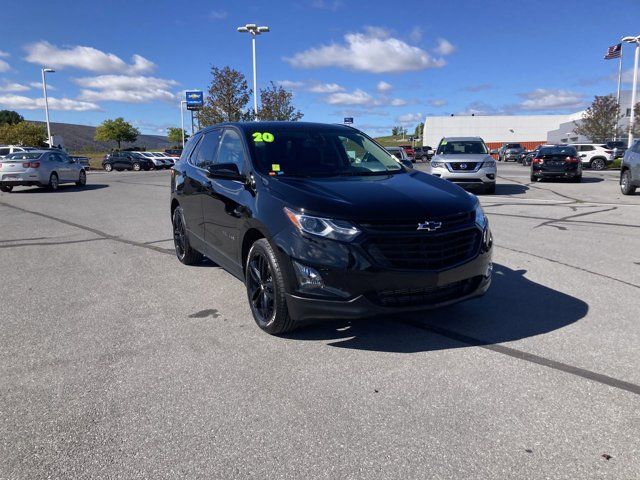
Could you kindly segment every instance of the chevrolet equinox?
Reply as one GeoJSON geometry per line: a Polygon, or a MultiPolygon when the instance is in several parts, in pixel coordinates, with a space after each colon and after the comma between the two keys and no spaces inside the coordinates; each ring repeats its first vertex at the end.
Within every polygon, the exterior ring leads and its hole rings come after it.
{"type": "Polygon", "coordinates": [[[286,333],[302,322],[323,319],[347,319],[440,307],[482,295],[490,286],[492,237],[486,217],[476,197],[451,182],[405,167],[367,135],[349,126],[295,122],[250,122],[221,124],[205,128],[191,138],[171,174],[171,215],[176,255],[184,265],[198,264],[205,256],[245,282],[250,309],[258,326],[270,334],[286,333]]]}

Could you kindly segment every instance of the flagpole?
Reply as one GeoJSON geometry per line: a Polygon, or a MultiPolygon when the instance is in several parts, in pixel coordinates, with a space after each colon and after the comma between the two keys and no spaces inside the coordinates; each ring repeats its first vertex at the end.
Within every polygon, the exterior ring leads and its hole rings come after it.
{"type": "Polygon", "coordinates": [[[618,128],[619,128],[620,106],[621,85],[622,65],[622,49],[620,49],[619,64],[618,73],[617,96],[618,112],[616,116],[616,121],[614,135],[614,141],[617,140],[618,128]]]}

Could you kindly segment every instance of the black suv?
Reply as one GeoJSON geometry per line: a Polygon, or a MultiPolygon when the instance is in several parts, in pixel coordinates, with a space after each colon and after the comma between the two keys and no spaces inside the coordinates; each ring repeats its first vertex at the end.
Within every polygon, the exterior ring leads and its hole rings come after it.
{"type": "Polygon", "coordinates": [[[250,122],[222,124],[206,128],[191,137],[171,176],[171,217],[177,258],[186,265],[197,264],[205,256],[245,282],[251,311],[258,326],[272,334],[285,333],[304,321],[331,318],[353,318],[438,307],[482,295],[490,286],[492,238],[487,219],[475,197],[452,183],[403,166],[367,135],[349,126],[295,122],[250,122]]]}
{"type": "Polygon", "coordinates": [[[498,151],[498,160],[507,162],[511,160],[517,162],[521,162],[525,155],[526,151],[520,143],[504,143],[498,151]]]}
{"type": "Polygon", "coordinates": [[[140,155],[136,152],[122,151],[117,151],[106,155],[102,162],[103,169],[109,172],[113,170],[121,171],[124,170],[132,170],[136,171],[143,170],[149,170],[155,168],[152,161],[140,155]]]}
{"type": "Polygon", "coordinates": [[[415,157],[414,155],[415,160],[421,159],[424,162],[430,161],[434,154],[435,153],[431,146],[419,146],[414,148],[415,157]]]}

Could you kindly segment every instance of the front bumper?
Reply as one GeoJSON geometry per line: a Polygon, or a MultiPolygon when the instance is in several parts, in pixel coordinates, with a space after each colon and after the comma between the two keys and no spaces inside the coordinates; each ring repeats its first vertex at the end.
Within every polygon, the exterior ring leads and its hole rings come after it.
{"type": "Polygon", "coordinates": [[[481,168],[477,171],[461,172],[460,171],[452,172],[446,168],[431,168],[431,174],[438,177],[448,180],[461,186],[467,188],[492,186],[496,181],[496,168],[491,167],[487,168],[481,168]]]}

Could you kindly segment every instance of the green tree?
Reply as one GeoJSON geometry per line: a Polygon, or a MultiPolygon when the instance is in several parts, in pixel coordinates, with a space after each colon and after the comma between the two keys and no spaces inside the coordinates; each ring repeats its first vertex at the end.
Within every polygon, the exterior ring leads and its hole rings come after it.
{"type": "Polygon", "coordinates": [[[425,123],[421,122],[415,127],[414,136],[418,137],[422,137],[422,135],[424,128],[424,124],[425,123]]]}
{"type": "Polygon", "coordinates": [[[596,96],[593,102],[583,115],[580,123],[574,122],[574,133],[585,136],[593,142],[603,142],[611,138],[619,136],[620,131],[616,131],[616,122],[619,117],[619,108],[615,96],[611,95],[605,96],[596,96]]]}
{"type": "Polygon", "coordinates": [[[399,133],[399,128],[397,126],[393,126],[395,127],[392,127],[392,136],[397,136],[399,133]]]}
{"type": "Polygon", "coordinates": [[[286,90],[281,86],[276,86],[272,81],[270,87],[265,89],[261,89],[260,94],[261,105],[258,111],[258,119],[265,121],[298,121],[303,117],[303,113],[296,109],[292,103],[293,97],[293,93],[286,90]]]}
{"type": "Polygon", "coordinates": [[[94,140],[99,141],[116,141],[119,149],[121,148],[121,142],[135,142],[140,133],[138,129],[134,127],[129,123],[125,121],[122,117],[119,117],[114,120],[108,119],[104,121],[101,125],[96,128],[94,140]]]}
{"type": "Polygon", "coordinates": [[[0,110],[0,124],[7,124],[14,125],[24,121],[24,118],[15,111],[7,110],[0,110]]]}
{"type": "Polygon", "coordinates": [[[247,82],[244,75],[240,72],[227,66],[220,68],[214,66],[211,68],[212,80],[207,92],[204,106],[197,114],[201,126],[204,127],[210,125],[227,121],[238,121],[248,119],[250,115],[245,109],[250,97],[251,91],[248,87],[247,82]]]}
{"type": "Polygon", "coordinates": [[[15,144],[25,146],[39,147],[44,145],[47,135],[45,126],[24,121],[15,124],[5,123],[0,125],[0,144],[15,144]]]}
{"type": "Polygon", "coordinates": [[[185,131],[180,128],[174,127],[169,127],[167,130],[167,137],[169,142],[177,144],[182,142],[182,136],[184,132],[184,137],[185,141],[190,137],[185,131]]]}

